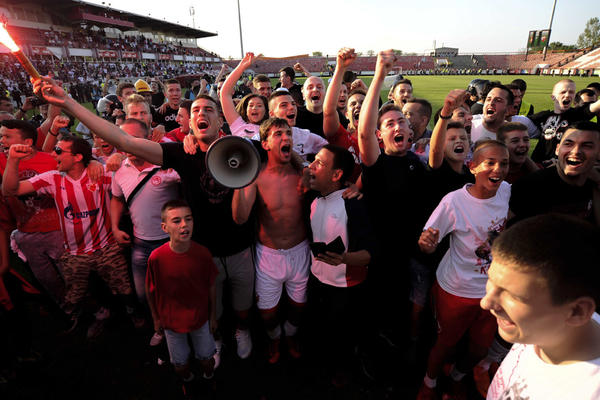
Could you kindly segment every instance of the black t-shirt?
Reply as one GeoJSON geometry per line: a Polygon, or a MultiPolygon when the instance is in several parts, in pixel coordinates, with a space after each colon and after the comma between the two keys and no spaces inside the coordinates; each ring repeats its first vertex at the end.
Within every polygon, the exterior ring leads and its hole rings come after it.
{"type": "Polygon", "coordinates": [[[193,239],[208,248],[213,256],[227,256],[235,254],[250,246],[253,241],[252,218],[244,224],[238,225],[233,221],[232,212],[232,204],[233,190],[222,186],[215,181],[206,168],[205,161],[206,153],[198,151],[195,155],[189,155],[184,152],[182,143],[161,143],[163,154],[163,168],[173,168],[180,174],[184,197],[191,207],[194,219],[193,239]]]}
{"type": "MultiPolygon", "coordinates": [[[[304,106],[304,102],[301,89],[302,89],[302,85],[296,84],[298,83],[293,83],[291,87],[287,89],[299,108],[304,106]]],[[[276,89],[281,87],[281,83],[279,81],[276,86],[276,89]]]]}
{"type": "Polygon", "coordinates": [[[179,108],[173,109],[168,105],[164,114],[161,114],[158,110],[154,116],[156,119],[156,124],[164,124],[166,132],[168,132],[179,127],[179,125],[176,121],[177,116],[179,108]]]}
{"type": "Polygon", "coordinates": [[[441,166],[437,169],[427,168],[428,196],[429,209],[426,212],[428,218],[444,196],[452,191],[458,190],[468,183],[475,183],[475,178],[467,167],[463,164],[463,172],[460,174],[453,170],[449,163],[444,159],[441,166]]]}
{"type": "Polygon", "coordinates": [[[475,102],[471,107],[471,114],[473,115],[482,114],[483,112],[483,103],[475,102]]]}
{"type": "Polygon", "coordinates": [[[321,136],[324,137],[323,126],[323,112],[316,114],[309,111],[303,107],[298,107],[298,112],[296,122],[296,126],[300,128],[307,129],[312,132],[321,136]]]}
{"type": "Polygon", "coordinates": [[[362,177],[363,189],[369,213],[372,219],[374,229],[380,243],[380,252],[385,260],[406,260],[414,253],[422,225],[423,216],[425,212],[426,190],[425,167],[414,153],[408,152],[406,156],[399,157],[389,156],[382,152],[375,163],[371,166],[362,165],[362,177]]]}
{"type": "Polygon", "coordinates": [[[594,184],[590,179],[582,186],[574,186],[568,184],[560,178],[557,167],[552,167],[536,171],[521,178],[514,183],[511,190],[510,208],[516,217],[511,222],[540,214],[553,213],[566,214],[581,217],[593,223],[592,199],[594,184]]]}
{"type": "Polygon", "coordinates": [[[540,129],[541,135],[537,144],[532,154],[532,161],[539,163],[555,157],[556,146],[560,141],[561,135],[555,133],[559,128],[567,126],[575,122],[583,120],[590,120],[594,115],[590,110],[590,102],[581,106],[572,108],[560,114],[556,114],[553,110],[546,110],[529,116],[530,120],[540,129]],[[548,140],[543,136],[549,135],[548,140]]]}
{"type": "Polygon", "coordinates": [[[164,93],[160,92],[158,92],[152,94],[152,106],[156,107],[160,107],[164,102],[165,98],[164,93]]]}

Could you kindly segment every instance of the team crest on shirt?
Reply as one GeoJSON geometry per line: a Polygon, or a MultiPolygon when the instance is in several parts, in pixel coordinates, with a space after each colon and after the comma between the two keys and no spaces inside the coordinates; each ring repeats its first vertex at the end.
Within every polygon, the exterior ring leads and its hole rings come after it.
{"type": "Polygon", "coordinates": [[[97,184],[93,182],[90,182],[86,184],[86,187],[89,191],[94,192],[99,189],[97,184]]]}
{"type": "Polygon", "coordinates": [[[160,176],[156,175],[154,175],[151,179],[151,181],[152,185],[157,186],[159,186],[162,182],[162,178],[160,176]]]}

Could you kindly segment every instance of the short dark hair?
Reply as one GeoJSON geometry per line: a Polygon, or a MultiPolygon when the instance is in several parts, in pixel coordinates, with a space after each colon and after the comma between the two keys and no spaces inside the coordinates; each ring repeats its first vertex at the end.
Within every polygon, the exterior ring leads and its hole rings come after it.
{"type": "Polygon", "coordinates": [[[208,95],[204,94],[201,94],[197,95],[190,105],[190,114],[191,112],[191,107],[193,103],[201,99],[207,100],[213,102],[218,110],[220,110],[220,104],[212,97],[208,95]]]}
{"type": "Polygon", "coordinates": [[[518,79],[514,79],[511,83],[511,85],[515,85],[521,92],[525,92],[527,89],[527,85],[525,81],[523,79],[517,78],[518,79]]]}
{"type": "Polygon", "coordinates": [[[393,92],[398,85],[401,84],[407,84],[411,86],[412,89],[413,85],[411,81],[408,79],[404,78],[402,79],[396,80],[393,84],[390,90],[393,92]]]}
{"type": "Polygon", "coordinates": [[[595,89],[595,90],[600,92],[600,82],[592,82],[585,87],[587,88],[591,88],[595,89]]]}
{"type": "Polygon", "coordinates": [[[32,141],[32,146],[35,146],[37,139],[37,130],[34,125],[33,125],[28,122],[23,120],[10,119],[6,120],[0,122],[0,126],[4,126],[8,129],[14,129],[19,130],[22,140],[31,139],[32,141]]]}
{"type": "Polygon", "coordinates": [[[118,84],[116,91],[117,96],[122,97],[122,93],[124,89],[131,88],[133,88],[135,91],[135,85],[129,82],[122,82],[118,84]]]}
{"type": "Polygon", "coordinates": [[[390,111],[400,111],[398,112],[402,113],[402,109],[393,103],[389,103],[387,104],[386,104],[382,107],[381,108],[378,113],[377,124],[377,128],[379,129],[380,127],[381,119],[385,113],[386,113],[390,111]]]}
{"type": "Polygon", "coordinates": [[[465,129],[464,125],[461,122],[457,121],[452,121],[448,123],[446,127],[446,130],[453,129],[465,129]]]}
{"type": "Polygon", "coordinates": [[[59,141],[67,142],[71,143],[71,153],[74,155],[79,154],[83,156],[81,161],[86,168],[92,159],[92,149],[89,143],[84,139],[80,137],[69,134],[64,134],[60,136],[59,141]]]}
{"type": "Polygon", "coordinates": [[[348,99],[354,95],[356,94],[360,94],[366,97],[366,93],[364,90],[357,88],[355,88],[348,93],[347,98],[348,99]]]}
{"type": "Polygon", "coordinates": [[[562,137],[564,137],[564,133],[571,129],[585,131],[593,131],[597,133],[600,138],[600,125],[597,124],[590,121],[582,120],[583,121],[578,121],[571,124],[567,126],[557,129],[557,133],[563,134],[562,137]]]}
{"type": "Polygon", "coordinates": [[[357,77],[357,74],[354,72],[350,70],[348,70],[344,72],[342,82],[345,83],[350,83],[354,81],[357,77]]]}
{"type": "Polygon", "coordinates": [[[342,172],[342,176],[340,180],[341,187],[344,187],[346,182],[349,180],[354,170],[355,164],[354,158],[350,152],[345,148],[331,144],[327,144],[322,148],[330,151],[333,155],[333,163],[332,167],[335,169],[340,169],[342,172]]]}
{"type": "Polygon", "coordinates": [[[293,97],[289,91],[285,90],[276,90],[272,92],[268,100],[269,105],[270,104],[272,100],[278,97],[283,96],[289,96],[293,98],[293,97]]]}
{"type": "Polygon", "coordinates": [[[12,100],[7,96],[0,96],[0,102],[10,102],[12,105],[12,100]]]}
{"type": "Polygon", "coordinates": [[[181,199],[173,199],[168,201],[162,206],[161,211],[161,222],[165,222],[167,210],[168,211],[172,209],[185,208],[189,208],[191,211],[191,208],[187,202],[185,200],[181,199]]]}
{"type": "Polygon", "coordinates": [[[188,116],[191,112],[191,106],[193,102],[193,100],[185,99],[187,100],[184,100],[180,103],[179,108],[184,108],[188,112],[188,116]]]}
{"type": "Polygon", "coordinates": [[[504,90],[507,94],[507,105],[511,106],[514,102],[514,96],[510,88],[498,82],[492,82],[489,87],[489,89],[485,95],[484,100],[492,89],[497,88],[504,90]]]}
{"type": "Polygon", "coordinates": [[[279,70],[280,73],[283,72],[292,79],[293,81],[295,77],[295,73],[293,68],[288,66],[289,67],[284,67],[279,70]]]}
{"type": "Polygon", "coordinates": [[[432,107],[430,102],[425,99],[419,98],[412,98],[407,100],[407,103],[415,103],[419,104],[424,115],[426,115],[429,120],[431,117],[432,111],[432,107]]]}
{"type": "Polygon", "coordinates": [[[573,101],[576,106],[578,106],[584,104],[583,100],[582,99],[582,95],[595,96],[596,96],[596,92],[592,89],[590,88],[586,88],[579,91],[575,94],[574,101],[573,101]]]}
{"type": "Polygon", "coordinates": [[[290,128],[289,124],[288,124],[287,120],[281,118],[277,118],[273,117],[274,118],[269,118],[261,123],[259,129],[261,142],[267,140],[270,131],[272,127],[276,127],[280,128],[285,127],[290,128]]]}
{"type": "Polygon", "coordinates": [[[554,305],[560,305],[583,296],[589,296],[593,298],[597,306],[600,305],[600,270],[597,263],[600,258],[600,233],[598,229],[583,219],[562,214],[544,214],[525,219],[516,223],[505,231],[493,242],[492,249],[493,259],[505,265],[524,271],[535,271],[548,285],[551,300],[554,305]],[[540,243],[543,243],[544,250],[540,251],[540,243]]]}
{"type": "Polygon", "coordinates": [[[507,122],[500,126],[500,127],[497,132],[497,140],[501,142],[505,142],[506,138],[506,134],[509,132],[517,130],[522,131],[528,131],[527,127],[523,124],[519,122],[507,122]]]}
{"type": "Polygon", "coordinates": [[[269,78],[266,75],[262,74],[257,74],[253,79],[253,83],[258,82],[271,82],[269,78]]]}
{"type": "Polygon", "coordinates": [[[181,84],[180,81],[174,78],[170,79],[168,79],[164,84],[166,90],[166,86],[170,84],[178,84],[181,88],[181,84]]]}
{"type": "Polygon", "coordinates": [[[236,110],[240,116],[245,122],[249,122],[247,114],[247,109],[249,101],[254,98],[258,98],[262,101],[265,108],[265,113],[261,121],[258,121],[261,123],[268,118],[268,103],[267,99],[263,96],[256,94],[252,93],[243,97],[237,105],[236,110]]]}
{"type": "Polygon", "coordinates": [[[145,137],[148,137],[150,133],[150,127],[147,126],[146,123],[138,119],[130,118],[126,118],[122,124],[121,122],[121,126],[126,125],[136,125],[140,128],[144,130],[145,134],[145,137]]]}

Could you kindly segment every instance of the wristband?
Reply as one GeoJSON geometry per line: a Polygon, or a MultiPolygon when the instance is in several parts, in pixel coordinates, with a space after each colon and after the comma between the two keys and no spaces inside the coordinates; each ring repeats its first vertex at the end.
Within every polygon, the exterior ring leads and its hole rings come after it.
{"type": "Polygon", "coordinates": [[[439,118],[443,120],[448,120],[452,118],[452,115],[447,116],[443,116],[440,112],[439,118]]]}
{"type": "Polygon", "coordinates": [[[49,134],[55,137],[56,137],[58,136],[58,132],[55,134],[51,132],[53,131],[49,130],[49,134]]]}

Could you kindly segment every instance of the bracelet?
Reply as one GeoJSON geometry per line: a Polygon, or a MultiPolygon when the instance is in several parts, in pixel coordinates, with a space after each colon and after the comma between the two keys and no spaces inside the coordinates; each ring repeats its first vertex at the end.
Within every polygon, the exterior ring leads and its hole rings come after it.
{"type": "Polygon", "coordinates": [[[49,134],[55,137],[56,137],[58,136],[58,132],[55,134],[51,132],[53,131],[49,130],[49,134]]]}
{"type": "Polygon", "coordinates": [[[439,118],[443,120],[448,120],[452,118],[452,115],[447,116],[443,116],[440,112],[439,118]]]}

